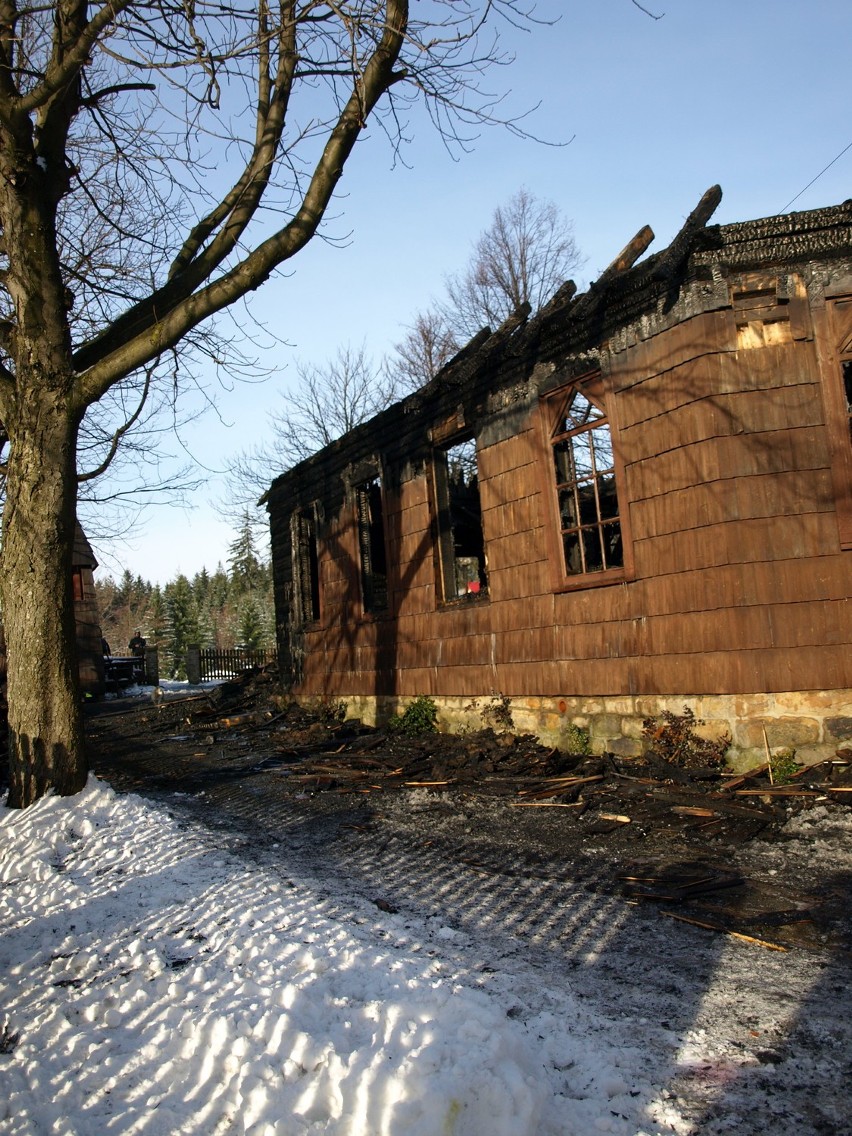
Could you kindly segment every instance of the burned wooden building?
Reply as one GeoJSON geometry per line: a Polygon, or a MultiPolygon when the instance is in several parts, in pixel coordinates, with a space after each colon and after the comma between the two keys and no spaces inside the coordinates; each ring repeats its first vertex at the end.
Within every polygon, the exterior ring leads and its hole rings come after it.
{"type": "Polygon", "coordinates": [[[852,204],[723,226],[707,224],[721,192],[709,191],[668,249],[641,259],[653,234],[644,229],[584,295],[567,283],[539,313],[519,312],[500,329],[482,331],[431,383],[275,480],[268,492],[280,656],[295,696],[344,700],[352,713],[379,720],[419,694],[432,695],[447,726],[470,721],[495,692],[510,699],[516,727],[558,744],[573,723],[589,730],[594,750],[638,753],[643,718],[687,705],[715,732],[729,731],[741,761],[751,761],[769,746],[795,746],[800,761],[822,758],[852,737],[852,204]]]}

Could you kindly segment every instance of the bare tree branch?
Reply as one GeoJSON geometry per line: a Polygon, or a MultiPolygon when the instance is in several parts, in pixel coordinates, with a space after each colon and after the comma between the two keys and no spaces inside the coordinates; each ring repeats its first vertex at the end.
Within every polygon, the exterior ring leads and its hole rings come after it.
{"type": "Polygon", "coordinates": [[[120,444],[139,420],[147,401],[151,386],[152,375],[157,367],[151,367],[146,369],[144,381],[138,404],[133,412],[112,435],[107,452],[99,464],[89,471],[82,473],[78,471],[77,476],[78,485],[102,476],[110,466],[115,458],[120,444]]]}

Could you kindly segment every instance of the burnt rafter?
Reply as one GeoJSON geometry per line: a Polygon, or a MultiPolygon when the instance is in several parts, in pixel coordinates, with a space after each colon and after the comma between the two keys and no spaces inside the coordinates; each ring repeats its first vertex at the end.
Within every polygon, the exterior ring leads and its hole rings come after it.
{"type": "Polygon", "coordinates": [[[706,226],[722,199],[722,191],[720,185],[714,185],[704,193],[696,208],[691,212],[678,234],[656,262],[652,274],[653,279],[658,280],[671,281],[692,250],[696,237],[706,226]]]}
{"type": "Polygon", "coordinates": [[[481,329],[439,372],[435,380],[438,384],[449,383],[456,383],[462,378],[477,370],[486,359],[491,357],[494,348],[510,337],[528,321],[532,309],[529,302],[524,302],[509,315],[494,332],[488,327],[481,329]]]}
{"type": "MultiPolygon", "coordinates": [[[[513,347],[508,353],[516,355],[535,348],[544,325],[558,320],[572,339],[575,331],[581,337],[593,318],[605,308],[614,284],[621,283],[654,241],[654,231],[646,224],[629,241],[586,292],[578,296],[575,283],[568,279],[532,319],[529,304],[521,305],[495,332],[483,327],[442,369],[431,383],[411,397],[410,409],[418,408],[432,393],[450,386],[464,386],[485,366],[490,364],[498,347],[506,347],[511,340],[513,347]]],[[[641,282],[658,286],[661,281],[669,283],[691,252],[697,236],[704,228],[721,200],[722,192],[719,186],[712,186],[702,197],[669,247],[656,258],[648,279],[641,282]]]]}
{"type": "Polygon", "coordinates": [[[493,367],[495,359],[499,368],[501,357],[511,339],[526,325],[531,309],[529,303],[524,303],[508,316],[500,326],[480,342],[477,336],[469,346],[472,350],[457,358],[458,362],[448,364],[435,379],[440,388],[467,386],[474,377],[489,367],[493,367]]]}
{"type": "Polygon", "coordinates": [[[569,280],[531,323],[531,327],[558,320],[563,326],[563,333],[572,339],[583,337],[585,330],[607,307],[615,293],[622,295],[625,289],[641,290],[649,286],[658,290],[661,284],[670,285],[677,273],[686,262],[723,196],[718,184],[707,190],[670,245],[654,259],[637,266],[638,261],[648,249],[654,238],[653,230],[647,225],[640,229],[594,282],[585,293],[575,297],[569,280]]]}
{"type": "Polygon", "coordinates": [[[821,259],[852,249],[852,201],[824,209],[723,225],[707,225],[721,193],[715,186],[704,195],[668,248],[641,260],[654,236],[649,227],[641,228],[585,293],[577,294],[574,282],[566,281],[543,308],[529,318],[514,319],[496,331],[484,328],[427,384],[333,444],[326,456],[314,455],[287,476],[289,486],[301,485],[305,501],[313,497],[309,488],[321,468],[334,481],[336,462],[342,469],[362,451],[373,453],[377,435],[404,439],[409,454],[429,445],[427,425],[431,418],[463,403],[467,415],[486,403],[489,391],[522,385],[537,366],[556,366],[560,374],[592,368],[601,344],[630,323],[669,304],[674,292],[692,279],[708,281],[715,272],[725,274],[733,269],[749,270],[769,263],[796,264],[806,253],[821,259]]]}
{"type": "Polygon", "coordinates": [[[467,387],[482,370],[493,365],[495,357],[515,334],[527,324],[531,310],[530,304],[526,302],[512,312],[494,332],[488,326],[480,330],[438,373],[428,384],[408,397],[404,402],[408,411],[418,411],[433,396],[448,389],[467,387]]]}
{"type": "Polygon", "coordinates": [[[566,307],[572,302],[577,292],[577,286],[575,282],[569,279],[562,284],[544,306],[538,315],[542,318],[546,318],[566,307]]]}
{"type": "Polygon", "coordinates": [[[570,319],[578,321],[587,316],[604,302],[608,291],[613,282],[635,264],[648,248],[654,239],[653,229],[646,225],[638,232],[591,286],[588,291],[576,299],[570,311],[570,319]]]}
{"type": "MultiPolygon", "coordinates": [[[[483,347],[491,338],[493,333],[490,327],[486,326],[474,335],[469,342],[456,353],[440,370],[433,381],[437,381],[443,376],[455,370],[475,357],[483,347]]],[[[431,386],[431,383],[426,385],[431,386]]]]}

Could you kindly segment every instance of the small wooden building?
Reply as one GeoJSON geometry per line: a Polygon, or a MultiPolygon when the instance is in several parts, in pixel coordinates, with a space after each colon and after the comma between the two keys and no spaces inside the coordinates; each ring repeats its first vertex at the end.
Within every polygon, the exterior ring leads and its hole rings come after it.
{"type": "MultiPolygon", "coordinates": [[[[84,697],[101,697],[105,690],[105,666],[103,654],[103,642],[98,610],[93,573],[98,564],[90,545],[80,524],[76,522],[74,545],[72,552],[72,586],[75,614],[80,690],[84,697]]],[[[0,701],[5,707],[6,649],[4,629],[0,623],[0,701]]]]}
{"type": "Polygon", "coordinates": [[[77,521],[72,560],[72,581],[75,613],[79,674],[81,691],[85,696],[98,697],[105,693],[103,643],[93,575],[98,563],[82,528],[77,521]]]}
{"type": "Polygon", "coordinates": [[[516,727],[558,744],[572,723],[590,730],[594,750],[639,753],[642,718],[687,705],[716,733],[731,732],[735,757],[750,763],[770,746],[794,746],[801,761],[823,758],[852,737],[852,204],[738,224],[707,226],[721,193],[710,190],[668,250],[639,260],[652,234],[644,229],[584,295],[568,284],[535,316],[522,311],[496,331],[482,331],[430,384],[275,480],[268,493],[280,658],[296,696],[345,700],[351,713],[379,720],[417,694],[433,696],[447,725],[470,721],[494,693],[509,697],[516,727]]]}

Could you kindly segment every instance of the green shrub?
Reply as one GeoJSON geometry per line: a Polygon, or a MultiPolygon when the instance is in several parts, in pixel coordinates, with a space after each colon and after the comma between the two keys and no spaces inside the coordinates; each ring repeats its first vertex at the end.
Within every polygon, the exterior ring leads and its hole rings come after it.
{"type": "Polygon", "coordinates": [[[563,732],[563,740],[560,748],[569,754],[582,757],[588,756],[590,752],[590,737],[589,730],[570,722],[563,732]]]}
{"type": "Polygon", "coordinates": [[[773,785],[782,785],[790,782],[801,767],[796,760],[796,750],[792,748],[784,748],[771,755],[770,764],[773,785]]]}
{"type": "Polygon", "coordinates": [[[415,736],[427,733],[433,733],[437,731],[437,707],[432,697],[421,695],[413,699],[401,715],[395,715],[388,721],[388,729],[409,736],[415,736]]]}

